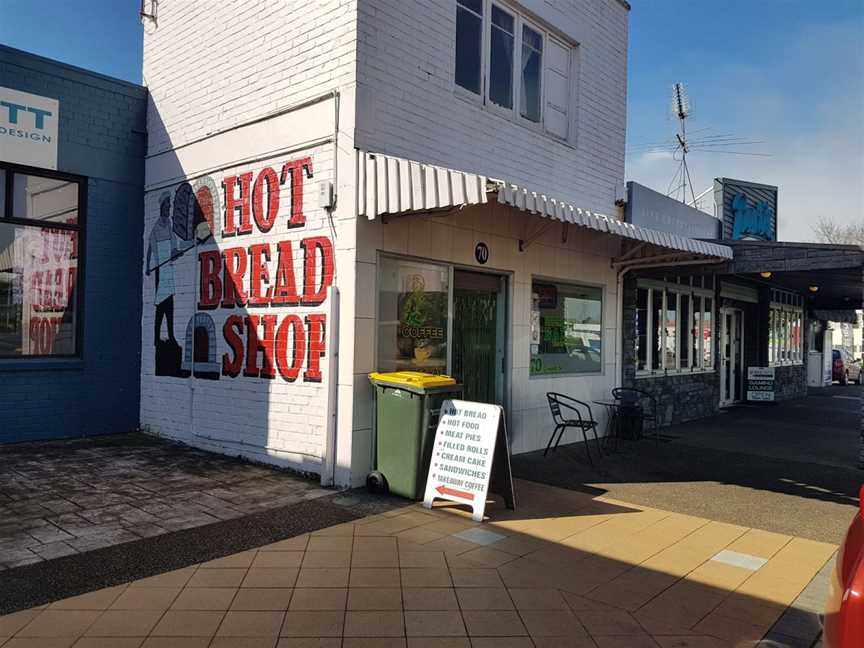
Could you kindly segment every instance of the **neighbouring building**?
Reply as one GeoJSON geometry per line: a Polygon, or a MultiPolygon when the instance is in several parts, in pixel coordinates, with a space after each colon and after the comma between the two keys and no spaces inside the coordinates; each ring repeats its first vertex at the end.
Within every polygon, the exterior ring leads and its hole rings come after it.
{"type": "Polygon", "coordinates": [[[139,344],[131,344],[141,324],[141,235],[143,224],[143,174],[145,138],[146,92],[145,88],[0,45],[0,385],[0,442],[92,435],[137,429],[140,386],[139,344]]]}
{"type": "Polygon", "coordinates": [[[625,354],[624,384],[649,392],[657,398],[666,421],[679,422],[716,414],[721,408],[744,402],[774,402],[806,396],[808,387],[830,385],[832,339],[828,321],[856,322],[864,297],[864,249],[858,246],[787,242],[777,242],[778,187],[726,178],[715,179],[715,212],[712,216],[630,181],[624,219],[637,225],[649,221],[656,229],[711,240],[733,249],[733,259],[709,264],[697,263],[691,267],[643,268],[633,272],[625,283],[622,331],[625,354]]]}

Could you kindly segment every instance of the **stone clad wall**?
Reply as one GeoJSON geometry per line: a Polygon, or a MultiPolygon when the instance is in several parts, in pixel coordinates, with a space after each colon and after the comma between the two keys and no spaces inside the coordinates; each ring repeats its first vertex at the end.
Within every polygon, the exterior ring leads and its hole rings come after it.
{"type": "MultiPolygon", "coordinates": [[[[644,390],[657,398],[661,419],[664,424],[674,424],[715,415],[719,409],[719,371],[662,376],[636,377],[636,286],[636,277],[630,277],[625,281],[622,331],[623,381],[624,386],[644,390]]],[[[717,356],[717,335],[715,330],[715,359],[717,356]]]]}

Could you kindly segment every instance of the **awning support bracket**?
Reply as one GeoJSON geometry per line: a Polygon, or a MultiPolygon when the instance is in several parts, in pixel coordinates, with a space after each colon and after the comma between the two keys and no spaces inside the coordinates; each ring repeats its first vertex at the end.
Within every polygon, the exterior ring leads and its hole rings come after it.
{"type": "Polygon", "coordinates": [[[526,234],[524,238],[519,240],[519,251],[524,252],[528,247],[539,239],[552,225],[554,221],[545,218],[544,221],[536,228],[534,232],[529,234],[528,231],[529,227],[526,225],[526,234]]]}

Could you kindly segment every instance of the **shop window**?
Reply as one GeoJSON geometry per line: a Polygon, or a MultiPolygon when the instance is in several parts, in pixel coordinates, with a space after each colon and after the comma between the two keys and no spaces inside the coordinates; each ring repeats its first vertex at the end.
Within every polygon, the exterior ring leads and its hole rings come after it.
{"type": "Polygon", "coordinates": [[[457,0],[454,69],[454,82],[459,93],[474,98],[498,113],[529,126],[537,125],[554,137],[573,140],[570,123],[575,48],[562,42],[521,15],[490,0],[457,0]]]}
{"type": "Polygon", "coordinates": [[[537,280],[532,285],[531,350],[530,375],[537,375],[602,373],[602,288],[550,282],[537,280]]]}
{"type": "Polygon", "coordinates": [[[446,266],[419,262],[411,260],[382,257],[380,261],[378,312],[378,357],[377,370],[382,371],[416,370],[431,373],[443,373],[447,372],[448,350],[448,326],[449,270],[446,266]]]}
{"type": "Polygon", "coordinates": [[[803,364],[803,301],[799,295],[778,290],[772,290],[772,300],[769,311],[768,352],[769,365],[776,366],[799,364],[803,364]]]}
{"type": "Polygon", "coordinates": [[[79,207],[83,194],[83,183],[77,179],[65,178],[57,174],[43,175],[16,172],[15,167],[4,165],[0,170],[0,357],[11,358],[76,355],[79,323],[80,259],[82,229],[79,217],[79,207]]]}
{"type": "Polygon", "coordinates": [[[636,327],[637,375],[653,375],[671,373],[713,370],[713,288],[706,288],[702,286],[713,286],[713,280],[700,277],[667,277],[663,281],[639,280],[637,291],[636,327]]]}

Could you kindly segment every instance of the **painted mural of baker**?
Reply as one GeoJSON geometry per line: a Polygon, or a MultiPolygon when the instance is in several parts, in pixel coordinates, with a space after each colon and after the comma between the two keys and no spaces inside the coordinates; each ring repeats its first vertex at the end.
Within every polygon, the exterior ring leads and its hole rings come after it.
{"type": "Polygon", "coordinates": [[[159,215],[150,232],[146,254],[145,271],[147,276],[155,274],[154,286],[155,290],[154,299],[155,312],[154,323],[155,375],[179,375],[182,351],[174,335],[174,307],[175,285],[174,262],[178,255],[178,247],[170,216],[171,202],[170,194],[165,193],[160,196],[159,207],[159,215]],[[162,340],[162,326],[164,320],[167,327],[167,340],[162,340]]]}

